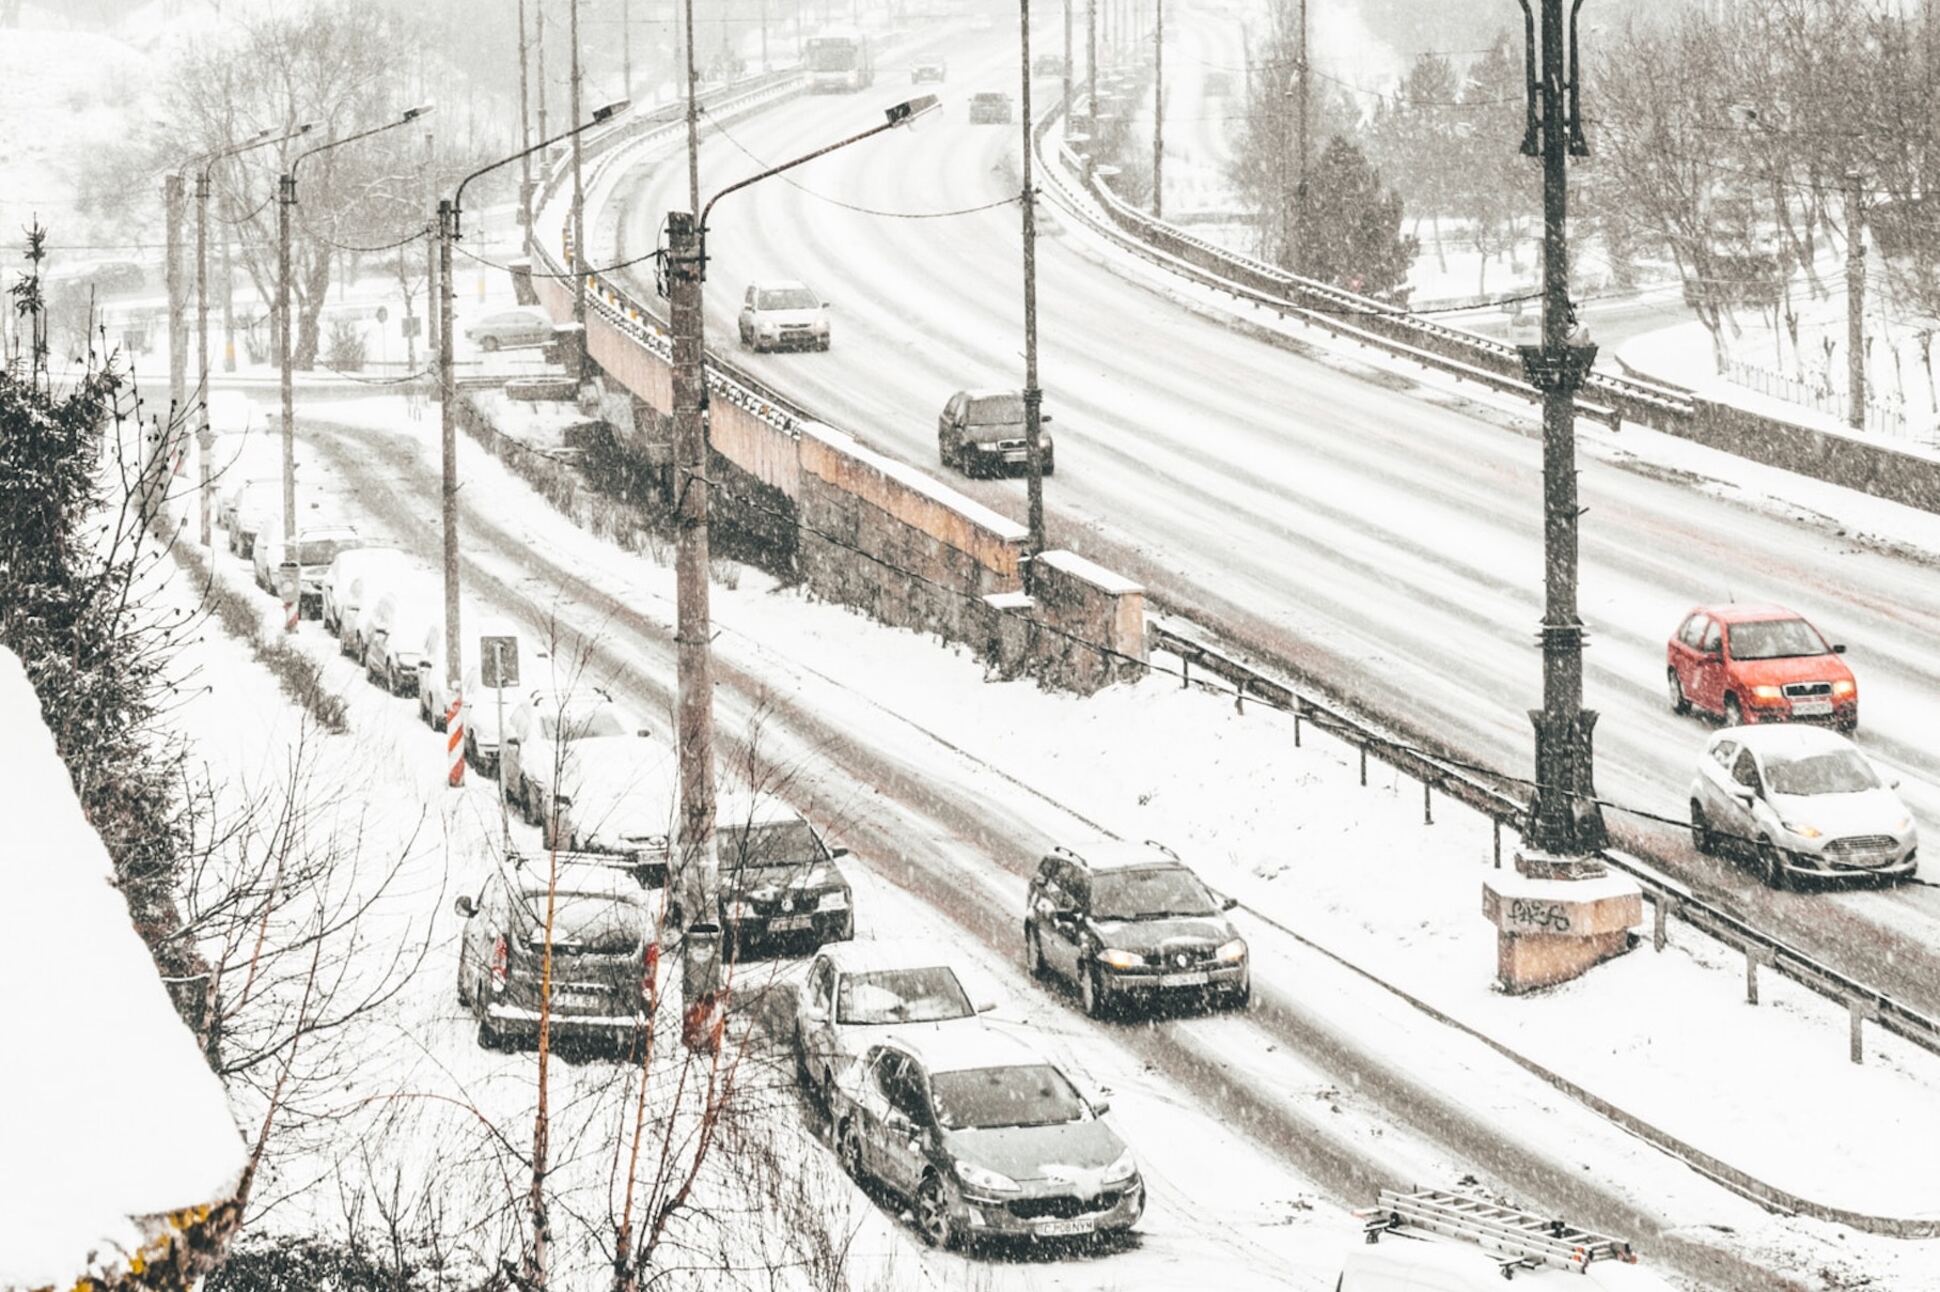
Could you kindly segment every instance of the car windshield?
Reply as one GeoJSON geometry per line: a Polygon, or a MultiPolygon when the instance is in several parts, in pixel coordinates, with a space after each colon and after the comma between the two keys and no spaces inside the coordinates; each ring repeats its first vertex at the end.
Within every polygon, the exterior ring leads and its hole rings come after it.
{"type": "Polygon", "coordinates": [[[933,1102],[939,1125],[949,1130],[1044,1126],[1068,1123],[1082,1119],[1088,1110],[1075,1089],[1057,1068],[1049,1065],[1021,1065],[935,1073],[931,1082],[933,1102]]]}
{"type": "Polygon", "coordinates": [[[1817,631],[1803,619],[1794,618],[1745,622],[1734,625],[1730,630],[1731,654],[1737,660],[1755,660],[1817,656],[1827,654],[1827,647],[1817,631]]]}
{"type": "Polygon", "coordinates": [[[974,400],[970,403],[966,420],[971,425],[1006,425],[1023,423],[1025,417],[1024,406],[1021,396],[1007,395],[974,400]]]}
{"type": "Polygon", "coordinates": [[[1179,916],[1205,916],[1215,913],[1211,895],[1194,875],[1181,867],[1165,866],[1098,873],[1092,880],[1092,916],[1099,920],[1132,920],[1179,916]]]}
{"type": "Polygon", "coordinates": [[[812,828],[805,821],[797,820],[724,826],[718,833],[718,850],[721,865],[732,869],[798,866],[822,861],[825,854],[812,828]]]}
{"type": "MultiPolygon", "coordinates": [[[[644,923],[641,907],[615,894],[561,891],[554,896],[553,947],[592,954],[632,954],[638,952],[644,923]]],[[[527,941],[543,943],[547,898],[544,888],[521,894],[527,941]]]]}
{"type": "Polygon", "coordinates": [[[845,975],[838,992],[837,1019],[841,1023],[862,1025],[931,1022],[970,1017],[974,1012],[954,973],[945,966],[888,970],[845,975]]]}
{"type": "Polygon", "coordinates": [[[1789,760],[1767,758],[1765,770],[1772,792],[1776,794],[1804,796],[1830,794],[1857,793],[1875,789],[1880,785],[1876,772],[1866,760],[1854,751],[1834,750],[1789,760]]]}
{"type": "Polygon", "coordinates": [[[566,739],[571,740],[593,737],[627,735],[628,731],[620,717],[611,707],[602,707],[589,711],[549,711],[541,714],[541,733],[548,738],[558,738],[563,734],[566,739]]]}
{"type": "Polygon", "coordinates": [[[813,293],[804,288],[762,290],[757,293],[757,309],[765,311],[800,310],[811,310],[819,308],[819,302],[813,293]]]}
{"type": "Polygon", "coordinates": [[[354,549],[358,544],[356,537],[340,537],[328,539],[316,539],[299,542],[297,559],[301,565],[308,566],[329,565],[342,551],[354,549]]]}

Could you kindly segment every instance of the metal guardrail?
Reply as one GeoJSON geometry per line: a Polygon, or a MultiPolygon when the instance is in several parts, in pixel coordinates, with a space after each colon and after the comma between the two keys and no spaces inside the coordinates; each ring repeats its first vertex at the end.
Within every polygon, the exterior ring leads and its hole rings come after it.
{"type": "MultiPolygon", "coordinates": [[[[1536,400],[1541,396],[1527,381],[1518,347],[1410,313],[1401,307],[1301,277],[1223,246],[1131,207],[1096,175],[1087,186],[1081,178],[1083,161],[1061,141],[1054,165],[1044,156],[1043,138],[1065,107],[1055,102],[1033,128],[1043,172],[1065,207],[1123,246],[1201,284],[1305,320],[1348,338],[1508,393],[1536,400]]],[[[1689,393],[1675,387],[1594,371],[1583,387],[1595,402],[1578,403],[1581,413],[1618,427],[1623,419],[1657,426],[1695,416],[1689,393]]]]}
{"type": "MultiPolygon", "coordinates": [[[[1850,1051],[1854,1062],[1860,1061],[1863,1023],[1869,1021],[1930,1052],[1940,1054],[1940,1021],[1802,952],[1657,871],[1649,862],[1619,851],[1606,850],[1599,855],[1607,864],[1636,880],[1654,907],[1654,944],[1662,950],[1666,920],[1672,915],[1746,956],[1748,996],[1756,1001],[1756,969],[1764,966],[1847,1008],[1850,1020],[1850,1051]]],[[[1530,810],[1526,801],[1287,684],[1275,680],[1154,616],[1148,617],[1148,641],[1180,658],[1187,679],[1194,665],[1234,686],[1236,704],[1242,708],[1248,698],[1294,715],[1296,745],[1307,722],[1359,749],[1363,784],[1370,756],[1424,785],[1424,813],[1430,813],[1429,794],[1436,789],[1491,819],[1496,828],[1496,862],[1500,865],[1500,829],[1504,824],[1520,829],[1530,810]]]]}

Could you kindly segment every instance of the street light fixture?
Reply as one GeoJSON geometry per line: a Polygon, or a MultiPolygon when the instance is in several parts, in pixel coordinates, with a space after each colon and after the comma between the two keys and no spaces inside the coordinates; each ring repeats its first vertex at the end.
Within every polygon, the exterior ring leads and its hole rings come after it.
{"type": "MultiPolygon", "coordinates": [[[[397,119],[356,133],[341,140],[329,140],[298,155],[280,180],[278,204],[279,273],[278,280],[278,343],[281,378],[283,464],[282,481],[284,534],[293,537],[296,529],[294,470],[294,412],[292,360],[292,325],[290,300],[291,210],[296,202],[296,177],[301,164],[308,158],[407,124],[433,111],[433,105],[426,103],[408,109],[397,119]]],[[[295,593],[286,589],[286,596],[294,597],[295,593]]]]}
{"type": "Polygon", "coordinates": [[[677,523],[677,679],[676,726],[680,784],[678,857],[674,888],[686,927],[682,932],[683,1038],[690,1049],[713,1048],[723,1007],[720,980],[720,928],[715,922],[719,901],[719,869],[716,855],[709,591],[709,488],[706,457],[703,291],[706,267],[705,237],[708,217],[716,203],[730,194],[888,130],[913,125],[939,106],[936,95],[922,95],[886,109],[883,123],[757,173],[721,189],[700,208],[698,219],[689,211],[669,212],[660,269],[667,290],[672,350],[673,442],[677,523]]]}
{"type": "MultiPolygon", "coordinates": [[[[457,511],[457,466],[453,324],[452,247],[459,237],[463,194],[470,183],[495,170],[521,160],[615,117],[630,105],[626,99],[596,109],[587,122],[475,170],[461,180],[451,200],[440,200],[438,211],[438,360],[441,412],[442,472],[443,583],[445,628],[445,666],[449,693],[462,702],[457,511]]],[[[463,783],[463,741],[454,741],[448,783],[455,788],[463,783]]],[[[525,237],[530,246],[531,230],[528,220],[525,237]]]]}

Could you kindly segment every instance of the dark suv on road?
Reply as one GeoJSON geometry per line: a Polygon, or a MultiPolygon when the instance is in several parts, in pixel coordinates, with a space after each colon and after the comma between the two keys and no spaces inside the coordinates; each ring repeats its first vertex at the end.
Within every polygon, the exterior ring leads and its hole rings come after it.
{"type": "MultiPolygon", "coordinates": [[[[649,978],[656,964],[661,890],[642,886],[643,870],[622,859],[561,852],[553,892],[551,1034],[557,1041],[575,1038],[629,1043],[644,1023],[649,978]]],[[[551,863],[544,857],[522,858],[514,854],[492,874],[477,897],[459,896],[453,905],[465,922],[460,942],[457,984],[458,1000],[477,1018],[480,1043],[490,1048],[537,1038],[551,863]]]]}
{"type": "Polygon", "coordinates": [[[1027,963],[1035,977],[1059,976],[1075,983],[1086,1013],[1096,1018],[1121,998],[1136,997],[1148,1003],[1164,993],[1190,993],[1242,1007],[1250,1001],[1250,965],[1247,945],[1224,913],[1237,903],[1213,894],[1169,848],[1150,842],[1100,841],[1074,849],[1060,846],[1043,858],[1029,888],[1024,930],[1027,963]]]}
{"type": "MultiPolygon", "coordinates": [[[[1028,469],[1026,413],[1022,392],[1012,391],[959,391],[948,400],[938,419],[938,444],[941,464],[967,474],[1013,467],[1028,469]]],[[[1040,447],[1041,475],[1048,477],[1055,473],[1054,441],[1045,427],[1053,418],[1040,410],[1040,447]]]]}

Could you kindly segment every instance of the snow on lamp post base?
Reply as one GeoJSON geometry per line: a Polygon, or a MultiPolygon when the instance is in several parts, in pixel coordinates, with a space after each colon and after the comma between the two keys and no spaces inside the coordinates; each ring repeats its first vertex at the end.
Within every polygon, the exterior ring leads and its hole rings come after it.
{"type": "Polygon", "coordinates": [[[1612,872],[1603,862],[1579,857],[1564,858],[1530,849],[1517,854],[1515,871],[1491,875],[1484,883],[1483,913],[1498,929],[1497,985],[1503,992],[1515,994],[1575,979],[1597,963],[1627,951],[1635,943],[1630,930],[1642,923],[1642,892],[1630,877],[1612,872]]]}

